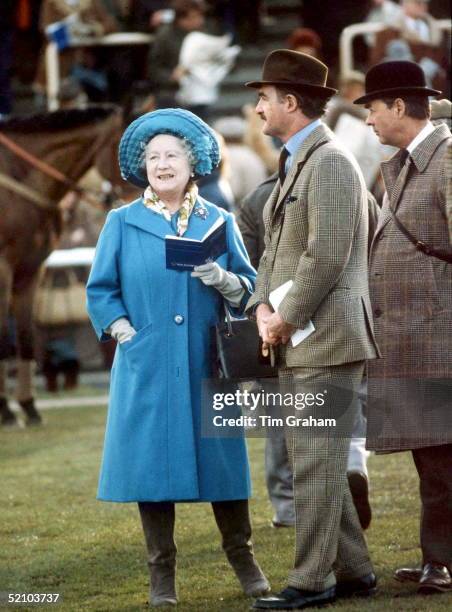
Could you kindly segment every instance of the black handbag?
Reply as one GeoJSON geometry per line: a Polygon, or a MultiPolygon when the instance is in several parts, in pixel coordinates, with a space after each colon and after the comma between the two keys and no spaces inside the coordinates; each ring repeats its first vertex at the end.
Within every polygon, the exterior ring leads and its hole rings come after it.
{"type": "Polygon", "coordinates": [[[250,380],[262,378],[277,377],[277,368],[270,365],[270,359],[263,356],[261,350],[262,344],[255,322],[245,319],[231,319],[228,308],[225,303],[226,318],[214,327],[214,373],[221,378],[250,380]]]}

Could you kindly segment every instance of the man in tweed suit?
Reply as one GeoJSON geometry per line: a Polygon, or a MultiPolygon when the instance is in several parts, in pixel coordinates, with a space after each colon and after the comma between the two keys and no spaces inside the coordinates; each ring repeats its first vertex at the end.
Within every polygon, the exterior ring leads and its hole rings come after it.
{"type": "Polygon", "coordinates": [[[426,87],[423,71],[416,63],[399,61],[377,64],[366,75],[366,95],[356,100],[356,104],[365,104],[369,112],[367,123],[372,127],[382,143],[397,146],[401,150],[381,165],[386,190],[382,210],[372,246],[370,265],[370,286],[376,336],[383,359],[369,363],[368,380],[368,448],[386,452],[411,450],[419,476],[422,507],[421,528],[422,570],[402,569],[396,571],[396,579],[419,581],[418,591],[422,594],[451,591],[452,541],[452,422],[451,407],[452,385],[452,253],[449,242],[446,208],[447,175],[446,168],[446,151],[451,142],[451,133],[446,125],[433,126],[429,120],[428,96],[441,93],[426,87]]]}
{"type": "Polygon", "coordinates": [[[327,67],[316,59],[296,51],[276,50],[265,59],[262,81],[246,83],[260,91],[256,111],[264,121],[263,133],[279,137],[285,144],[280,165],[280,177],[264,208],[265,250],[259,266],[256,291],[247,306],[248,314],[256,316],[260,335],[278,362],[280,384],[304,393],[322,393],[323,403],[303,410],[304,418],[326,414],[335,418],[340,425],[337,431],[327,428],[320,432],[313,427],[287,427],[287,444],[293,472],[296,528],[295,562],[286,589],[276,596],[257,600],[253,607],[260,609],[300,609],[334,601],[335,597],[372,594],[376,589],[376,580],[346,478],[347,457],[357,406],[357,391],[362,378],[365,360],[375,358],[378,352],[373,336],[367,272],[368,222],[367,189],[355,159],[338,144],[332,133],[320,120],[327,101],[335,91],[326,86],[327,67]],[[275,313],[270,306],[269,293],[290,280],[294,282],[275,313]],[[311,319],[316,332],[294,347],[289,339],[295,328],[304,328],[311,319]]]}
{"type": "MultiPolygon", "coordinates": [[[[276,528],[293,527],[295,523],[293,492],[293,477],[288,454],[284,429],[275,427],[266,438],[265,453],[265,476],[269,498],[275,512],[270,525],[276,528]]],[[[263,209],[278,179],[277,171],[244,198],[242,205],[237,211],[237,222],[252,264],[257,269],[262,255],[265,249],[265,228],[263,218],[263,209]]],[[[347,477],[362,529],[367,529],[370,525],[372,514],[369,498],[367,459],[370,454],[365,448],[365,437],[366,421],[362,404],[352,434],[347,466],[347,477]]],[[[380,210],[375,199],[369,193],[369,238],[373,235],[380,210]]],[[[364,402],[366,394],[366,383],[361,386],[360,400],[364,402]]]]}

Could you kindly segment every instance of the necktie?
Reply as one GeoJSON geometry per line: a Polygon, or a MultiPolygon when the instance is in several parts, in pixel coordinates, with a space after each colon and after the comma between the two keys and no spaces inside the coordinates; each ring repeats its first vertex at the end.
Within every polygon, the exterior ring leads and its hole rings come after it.
{"type": "Polygon", "coordinates": [[[404,167],[406,160],[409,156],[409,151],[406,149],[401,149],[399,161],[399,170],[402,170],[403,166],[404,167]]]}
{"type": "Polygon", "coordinates": [[[282,185],[286,176],[286,171],[285,167],[286,161],[289,156],[290,155],[288,150],[283,146],[280,154],[279,163],[279,176],[280,184],[282,185]]]}

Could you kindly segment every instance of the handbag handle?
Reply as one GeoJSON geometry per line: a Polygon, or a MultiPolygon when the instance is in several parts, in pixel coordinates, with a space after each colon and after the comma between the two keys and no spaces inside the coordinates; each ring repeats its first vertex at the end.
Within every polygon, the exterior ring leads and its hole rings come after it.
{"type": "Polygon", "coordinates": [[[231,338],[234,334],[232,323],[228,307],[227,308],[226,302],[227,301],[223,300],[223,305],[226,317],[226,321],[228,332],[227,330],[226,336],[231,338]]]}

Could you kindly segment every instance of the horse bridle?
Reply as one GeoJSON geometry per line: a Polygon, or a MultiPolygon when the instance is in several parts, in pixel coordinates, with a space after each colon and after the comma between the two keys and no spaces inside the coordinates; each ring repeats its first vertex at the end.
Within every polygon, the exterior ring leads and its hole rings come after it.
{"type": "MultiPolygon", "coordinates": [[[[97,208],[105,209],[103,204],[96,198],[91,195],[86,189],[82,188],[72,179],[51,165],[39,159],[34,155],[24,149],[0,131],[0,143],[2,144],[16,156],[20,158],[30,165],[44,174],[65,185],[68,189],[73,191],[80,195],[88,203],[97,208]]],[[[10,181],[3,181],[4,185],[16,191],[41,208],[53,208],[55,204],[49,203],[46,207],[37,191],[29,187],[25,187],[16,181],[10,177],[6,177],[10,181]],[[18,183],[16,189],[14,183],[18,183]]],[[[94,158],[97,153],[112,135],[107,129],[106,132],[98,137],[93,146],[82,158],[76,167],[76,170],[83,167],[90,158],[94,158]]]]}

